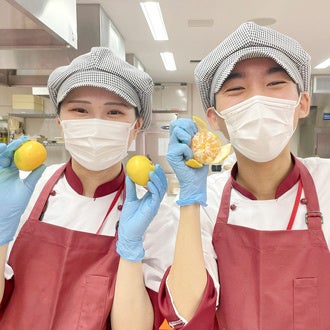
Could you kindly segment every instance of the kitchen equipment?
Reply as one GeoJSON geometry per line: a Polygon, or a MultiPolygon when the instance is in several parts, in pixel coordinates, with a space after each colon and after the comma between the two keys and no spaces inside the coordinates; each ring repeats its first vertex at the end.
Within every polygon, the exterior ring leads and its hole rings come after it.
{"type": "Polygon", "coordinates": [[[0,143],[8,143],[8,123],[6,119],[0,119],[0,143]]]}

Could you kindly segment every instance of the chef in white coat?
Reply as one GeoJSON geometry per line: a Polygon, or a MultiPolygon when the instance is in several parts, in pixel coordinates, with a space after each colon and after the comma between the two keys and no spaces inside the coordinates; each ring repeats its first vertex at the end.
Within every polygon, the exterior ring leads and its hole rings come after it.
{"type": "Polygon", "coordinates": [[[192,169],[185,166],[185,160],[192,157],[190,142],[197,129],[191,120],[180,119],[171,123],[168,159],[180,182],[180,195],[177,202],[180,206],[180,219],[173,265],[165,277],[161,288],[161,308],[175,329],[287,330],[330,329],[330,252],[330,160],[316,157],[300,159],[290,152],[290,141],[300,119],[308,116],[310,104],[309,88],[310,84],[310,56],[297,41],[284,34],[270,28],[248,22],[243,24],[223,41],[198,64],[195,71],[195,77],[207,118],[213,129],[222,131],[232,144],[237,160],[232,170],[207,177],[207,167],[192,169]]]}
{"type": "Polygon", "coordinates": [[[127,155],[127,150],[140,129],[147,129],[151,120],[151,99],[153,84],[150,76],[118,58],[108,48],[94,47],[89,53],[79,56],[68,65],[55,69],[48,81],[49,95],[57,110],[57,120],[63,131],[65,147],[72,156],[67,163],[38,168],[22,181],[19,177],[18,170],[13,162],[13,153],[25,141],[24,137],[8,145],[0,144],[0,247],[1,296],[0,328],[9,330],[82,329],[130,329],[133,323],[135,329],[158,329],[163,320],[159,312],[157,302],[157,291],[164,271],[171,262],[174,224],[170,215],[170,209],[164,204],[160,207],[167,186],[165,174],[158,164],[151,173],[147,188],[137,187],[125,174],[122,161],[127,155]]]}

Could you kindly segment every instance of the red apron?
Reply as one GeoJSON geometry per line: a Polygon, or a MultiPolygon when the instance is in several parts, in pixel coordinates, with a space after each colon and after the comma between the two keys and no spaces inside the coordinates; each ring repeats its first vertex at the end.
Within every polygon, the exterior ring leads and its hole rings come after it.
{"type": "Polygon", "coordinates": [[[255,330],[259,329],[272,330],[330,330],[330,254],[322,230],[322,216],[319,210],[318,200],[313,180],[308,171],[302,163],[296,160],[300,170],[300,176],[305,192],[307,212],[306,214],[307,230],[295,230],[261,231],[227,223],[230,205],[231,177],[227,183],[224,189],[213,237],[213,244],[218,257],[218,266],[220,281],[220,305],[217,315],[220,330],[255,330]]]}
{"type": "Polygon", "coordinates": [[[14,270],[15,288],[0,322],[0,329],[13,330],[76,330],[89,330],[110,329],[109,316],[113,300],[115,280],[120,256],[116,253],[115,246],[116,237],[98,235],[71,230],[43,222],[39,220],[53,187],[63,173],[65,167],[61,167],[49,180],[42,191],[27,221],[22,228],[16,240],[9,258],[9,263],[14,270]]]}

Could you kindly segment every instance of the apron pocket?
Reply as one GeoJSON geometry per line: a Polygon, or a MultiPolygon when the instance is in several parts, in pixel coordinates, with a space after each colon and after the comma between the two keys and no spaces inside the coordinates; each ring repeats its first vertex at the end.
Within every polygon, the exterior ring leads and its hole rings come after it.
{"type": "Polygon", "coordinates": [[[90,275],[86,275],[85,278],[81,307],[81,311],[79,319],[79,323],[77,329],[82,330],[96,330],[105,329],[105,322],[108,318],[110,311],[110,306],[108,306],[107,302],[109,295],[110,279],[108,276],[90,275]]]}
{"type": "Polygon", "coordinates": [[[294,330],[320,329],[319,314],[318,287],[318,278],[298,278],[294,280],[294,330]]]}

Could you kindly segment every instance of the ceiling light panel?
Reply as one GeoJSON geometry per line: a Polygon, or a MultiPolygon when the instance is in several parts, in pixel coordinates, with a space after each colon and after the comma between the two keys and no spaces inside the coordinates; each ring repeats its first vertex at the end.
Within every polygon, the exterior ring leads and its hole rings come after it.
{"type": "Polygon", "coordinates": [[[319,64],[314,68],[316,69],[324,69],[330,66],[330,58],[328,58],[328,59],[319,64]]]}
{"type": "Polygon", "coordinates": [[[152,1],[149,1],[145,2],[140,2],[141,7],[150,29],[154,40],[160,41],[163,40],[168,40],[168,36],[164,22],[160,6],[161,5],[157,2],[152,1]]]}
{"type": "Polygon", "coordinates": [[[174,58],[173,53],[169,52],[161,52],[160,54],[166,70],[169,71],[175,71],[177,70],[174,58]]]}

